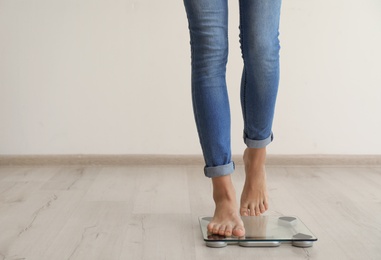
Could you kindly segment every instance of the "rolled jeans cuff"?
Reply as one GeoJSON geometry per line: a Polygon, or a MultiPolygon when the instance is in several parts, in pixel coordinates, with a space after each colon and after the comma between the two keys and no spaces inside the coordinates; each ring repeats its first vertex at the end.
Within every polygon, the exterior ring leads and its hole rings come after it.
{"type": "Polygon", "coordinates": [[[210,167],[206,167],[204,168],[204,172],[205,176],[211,178],[215,177],[219,177],[231,174],[234,172],[235,166],[234,162],[230,162],[229,164],[217,166],[210,167]]]}
{"type": "Polygon", "coordinates": [[[271,135],[265,139],[261,140],[254,140],[247,138],[246,134],[244,132],[244,142],[247,146],[249,148],[261,148],[265,147],[273,141],[273,133],[269,134],[271,135]]]}

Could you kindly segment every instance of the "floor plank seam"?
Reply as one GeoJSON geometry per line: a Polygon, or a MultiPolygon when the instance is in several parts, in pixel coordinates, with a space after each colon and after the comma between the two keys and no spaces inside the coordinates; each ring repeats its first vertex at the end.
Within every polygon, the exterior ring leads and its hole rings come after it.
{"type": "MultiPolygon", "coordinates": [[[[125,155],[0,155],[0,166],[30,166],[34,165],[38,166],[43,165],[78,165],[91,166],[114,165],[120,166],[127,165],[175,165],[188,166],[198,165],[202,166],[204,162],[201,155],[159,155],[127,154],[125,155]]],[[[278,166],[282,167],[293,166],[316,166],[325,167],[329,166],[350,167],[358,167],[381,166],[381,155],[273,155],[269,154],[267,160],[267,166],[278,166]]],[[[236,165],[243,165],[242,155],[233,155],[232,159],[236,165]]]]}

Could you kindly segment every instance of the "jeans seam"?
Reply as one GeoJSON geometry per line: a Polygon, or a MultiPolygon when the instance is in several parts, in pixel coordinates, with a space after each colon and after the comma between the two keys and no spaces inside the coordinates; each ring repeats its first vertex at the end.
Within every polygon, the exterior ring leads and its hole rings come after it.
{"type": "Polygon", "coordinates": [[[241,88],[242,94],[241,92],[242,99],[241,97],[242,106],[242,110],[244,125],[244,135],[246,135],[245,132],[247,124],[246,117],[247,119],[246,98],[246,87],[247,83],[246,78],[246,71],[244,49],[244,42],[243,40],[244,36],[244,32],[242,24],[243,24],[243,13],[242,0],[239,0],[240,23],[239,27],[240,31],[240,42],[242,55],[243,63],[243,80],[241,88]]]}

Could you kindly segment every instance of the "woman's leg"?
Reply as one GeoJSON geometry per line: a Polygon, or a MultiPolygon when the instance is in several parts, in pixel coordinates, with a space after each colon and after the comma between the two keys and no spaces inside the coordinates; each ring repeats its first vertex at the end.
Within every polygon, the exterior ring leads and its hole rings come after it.
{"type": "Polygon", "coordinates": [[[211,232],[226,235],[242,236],[244,233],[243,224],[239,216],[235,192],[230,175],[234,170],[234,164],[231,160],[230,135],[230,110],[225,77],[228,52],[228,9],[227,0],[184,0],[189,26],[191,42],[192,74],[192,97],[195,120],[205,161],[204,174],[212,179],[213,185],[213,196],[216,206],[214,216],[207,229],[211,232]]]}
{"type": "Polygon", "coordinates": [[[189,24],[191,44],[192,72],[192,100],[195,119],[200,141],[206,165],[204,170],[206,177],[217,177],[230,174],[234,171],[234,165],[231,160],[230,139],[230,112],[228,96],[225,77],[228,54],[228,38],[227,34],[228,20],[227,0],[184,0],[189,24]]]}
{"type": "Polygon", "coordinates": [[[266,156],[266,146],[273,140],[272,129],[272,125],[275,105],[279,81],[279,53],[280,47],[278,38],[279,32],[279,27],[281,0],[240,0],[240,36],[242,55],[244,61],[244,65],[241,84],[241,102],[244,121],[244,141],[247,147],[244,153],[244,157],[246,176],[246,182],[241,197],[241,206],[240,211],[241,215],[259,215],[268,209],[268,201],[266,183],[266,176],[264,167],[266,156]]]}

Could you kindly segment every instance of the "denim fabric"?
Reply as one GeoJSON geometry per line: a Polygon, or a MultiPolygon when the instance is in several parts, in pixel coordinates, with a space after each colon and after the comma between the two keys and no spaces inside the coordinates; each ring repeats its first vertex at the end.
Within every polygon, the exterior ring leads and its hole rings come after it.
{"type": "MultiPolygon", "coordinates": [[[[207,177],[215,177],[230,174],[234,171],[234,164],[231,160],[231,147],[230,130],[231,126],[229,100],[226,83],[226,66],[228,59],[228,0],[184,0],[188,20],[190,35],[192,70],[192,98],[195,120],[205,162],[204,172],[207,177]]],[[[240,39],[242,55],[244,64],[241,83],[241,101],[244,124],[244,141],[248,148],[261,148],[266,146],[273,140],[272,125],[279,80],[279,54],[280,46],[278,41],[281,0],[240,0],[240,39]]]]}

